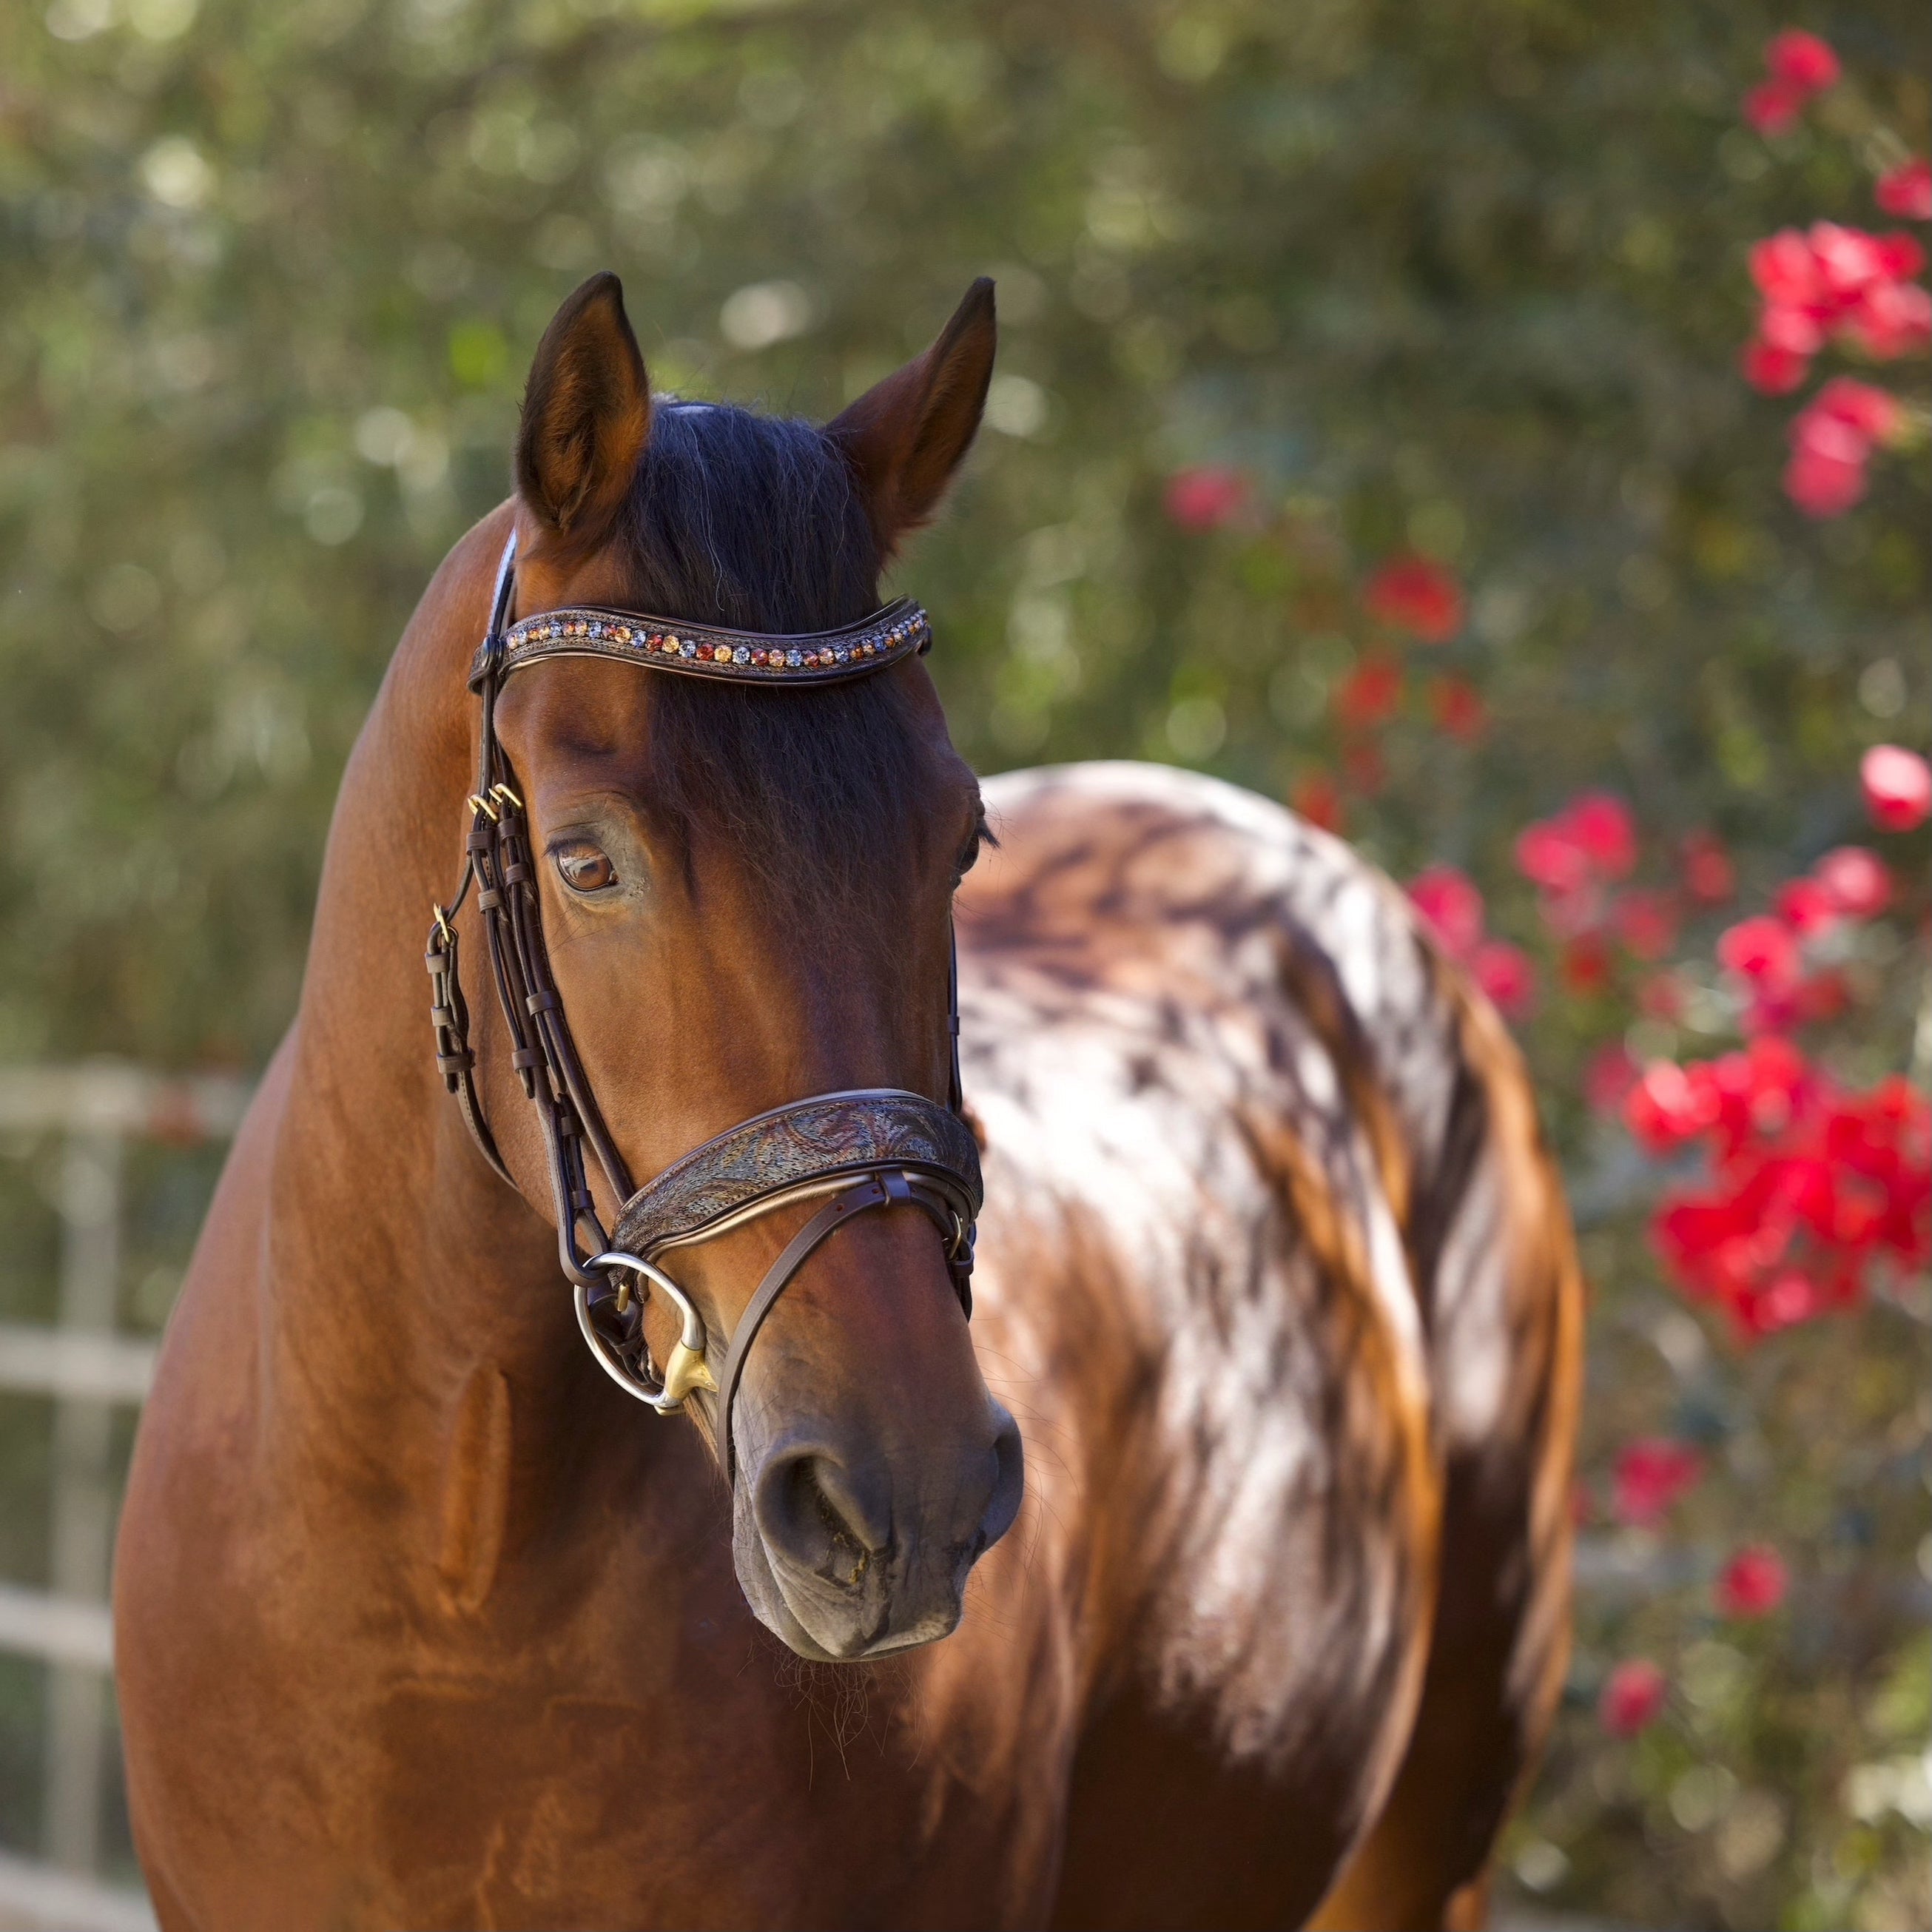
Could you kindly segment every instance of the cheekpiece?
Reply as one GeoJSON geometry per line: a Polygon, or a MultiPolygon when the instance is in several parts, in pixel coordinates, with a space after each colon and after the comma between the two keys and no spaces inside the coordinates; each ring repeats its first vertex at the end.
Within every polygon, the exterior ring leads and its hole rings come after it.
{"type": "Polygon", "coordinates": [[[472,663],[470,685],[476,689],[493,665],[500,677],[529,662],[560,656],[605,657],[698,676],[751,684],[798,686],[836,682],[868,674],[928,649],[932,638],[926,613],[914,600],[898,599],[851,626],[812,634],[766,634],[723,628],[601,608],[584,607],[552,610],[522,620],[497,638],[487,638],[472,663]]]}
{"type": "Polygon", "coordinates": [[[844,1174],[862,1174],[886,1168],[906,1168],[930,1175],[960,1196],[968,1223],[976,1218],[983,1200],[981,1174],[975,1136],[958,1115],[916,1094],[886,1088],[818,1096],[750,1118],[674,1162],[626,1202],[611,1238],[614,1246],[648,1258],[665,1246],[698,1236],[746,1206],[786,1189],[844,1174]]]}

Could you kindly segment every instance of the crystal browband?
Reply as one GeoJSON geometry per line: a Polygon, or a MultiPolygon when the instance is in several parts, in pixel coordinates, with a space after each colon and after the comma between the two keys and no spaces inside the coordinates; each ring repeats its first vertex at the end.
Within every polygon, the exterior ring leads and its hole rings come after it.
{"type": "MultiPolygon", "coordinates": [[[[602,656],[702,676],[750,683],[798,685],[832,682],[863,674],[928,648],[932,634],[926,612],[915,601],[900,598],[851,626],[803,634],[762,634],[592,607],[560,610],[532,616],[509,627],[496,646],[500,677],[528,662],[556,656],[602,656]]],[[[490,662],[492,640],[488,639],[472,664],[470,683],[478,686],[490,662]]]]}

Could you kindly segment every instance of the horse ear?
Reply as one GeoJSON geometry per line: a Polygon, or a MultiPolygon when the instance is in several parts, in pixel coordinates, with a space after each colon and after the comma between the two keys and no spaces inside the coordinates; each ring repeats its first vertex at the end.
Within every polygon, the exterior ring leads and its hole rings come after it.
{"type": "Polygon", "coordinates": [[[925,353],[868,391],[828,425],[827,433],[842,448],[858,474],[882,557],[890,557],[903,535],[927,522],[979,427],[992,373],[997,339],[994,283],[984,277],[976,280],[938,338],[925,353]]]}
{"type": "Polygon", "coordinates": [[[533,360],[522,410],[514,470],[518,495],[551,536],[575,546],[592,544],[604,535],[628,489],[650,428],[650,392],[644,361],[624,309],[621,283],[615,274],[604,272],[586,280],[564,302],[544,334],[533,360]]]}

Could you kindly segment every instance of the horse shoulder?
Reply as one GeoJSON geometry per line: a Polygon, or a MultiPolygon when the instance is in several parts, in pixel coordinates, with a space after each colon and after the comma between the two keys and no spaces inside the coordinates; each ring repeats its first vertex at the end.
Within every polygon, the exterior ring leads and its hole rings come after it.
{"type": "MultiPolygon", "coordinates": [[[[987,801],[1005,849],[966,903],[968,1088],[988,1138],[988,1268],[1002,1318],[1031,1333],[1012,1354],[1037,1366],[1030,1468],[1082,1556],[1080,1600],[1090,1670],[1088,1738],[1076,1768],[1064,1911],[1161,1912],[1167,1883],[1200,1915],[1201,1861],[1149,1870],[1120,1823],[1154,1784],[1216,1842],[1244,1841],[1220,1869],[1214,1908],[1229,1920],[1312,1906],[1395,1774],[1420,1684],[1435,1584],[1439,1491],[1424,1333],[1404,1240],[1401,1132],[1391,1100],[1369,1108],[1359,1030],[1330,967],[1326,1004],[1310,992],[1323,946],[1284,896],[1300,827],[1232,789],[1144,768],[1102,766],[994,782],[987,801]]],[[[1344,867],[1332,885],[1369,892],[1344,867]]]]}

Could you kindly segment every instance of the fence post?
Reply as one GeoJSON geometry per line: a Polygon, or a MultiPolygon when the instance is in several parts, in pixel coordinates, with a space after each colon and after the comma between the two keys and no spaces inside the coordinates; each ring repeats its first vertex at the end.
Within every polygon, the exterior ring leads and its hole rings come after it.
{"type": "MultiPolygon", "coordinates": [[[[104,1124],[70,1127],[64,1150],[59,1192],[62,1228],[58,1324],[63,1330],[109,1334],[115,1329],[120,1258],[122,1139],[116,1128],[104,1124]]],[[[113,1525],[108,1478],[112,1416],[110,1403],[96,1397],[64,1394],[56,1400],[53,1428],[50,1586],[59,1596],[98,1602],[107,1594],[113,1525]]],[[[105,1678],[98,1669],[58,1662],[50,1670],[44,1842],[50,1862],[74,1872],[93,1872],[98,1855],[104,1761],[105,1678]]]]}

